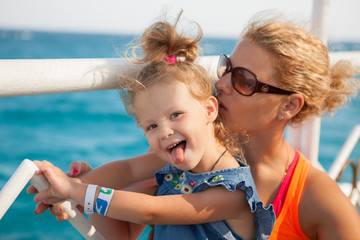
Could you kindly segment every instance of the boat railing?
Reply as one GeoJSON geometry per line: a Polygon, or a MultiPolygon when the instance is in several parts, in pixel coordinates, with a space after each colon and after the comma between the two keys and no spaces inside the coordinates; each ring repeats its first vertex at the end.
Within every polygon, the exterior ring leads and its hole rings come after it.
{"type": "Polygon", "coordinates": [[[351,160],[350,156],[354,149],[360,142],[360,124],[354,127],[351,133],[337,156],[334,161],[328,173],[331,178],[337,181],[341,181],[345,170],[350,167],[352,174],[352,183],[346,182],[339,182],[340,187],[349,198],[354,205],[360,206],[360,190],[359,186],[360,186],[359,176],[360,160],[360,155],[357,160],[351,160]]]}
{"type": "MultiPolygon", "coordinates": [[[[124,59],[118,58],[106,58],[102,59],[34,59],[0,60],[0,97],[47,94],[113,89],[117,89],[119,80],[121,82],[121,75],[125,70],[127,74],[137,68],[129,63],[124,59]]],[[[289,127],[287,130],[287,139],[293,147],[303,153],[313,164],[317,168],[325,171],[318,160],[320,128],[321,122],[319,116],[306,121],[306,122],[300,126],[295,128],[289,127]]],[[[352,150],[359,139],[360,133],[359,124],[353,131],[331,168],[329,174],[332,179],[337,179],[352,150]]],[[[345,59],[351,61],[356,69],[360,69],[360,51],[355,52],[330,52],[330,59],[333,63],[341,59],[345,59]]],[[[219,56],[203,56],[199,58],[199,62],[209,73],[212,78],[216,81],[216,67],[219,56]]],[[[354,170],[354,175],[358,174],[358,164],[347,163],[346,167],[351,166],[354,170]]],[[[352,185],[356,187],[352,191],[351,197],[355,198],[359,184],[352,185]]],[[[360,196],[355,199],[359,205],[360,196]]]]}

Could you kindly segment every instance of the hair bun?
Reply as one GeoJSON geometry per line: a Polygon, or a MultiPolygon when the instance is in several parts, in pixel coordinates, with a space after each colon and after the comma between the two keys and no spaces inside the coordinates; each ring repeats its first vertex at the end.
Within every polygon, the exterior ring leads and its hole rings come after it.
{"type": "Polygon", "coordinates": [[[169,64],[187,62],[194,62],[198,55],[199,47],[199,43],[202,38],[202,31],[200,26],[196,23],[198,32],[195,39],[177,33],[176,28],[178,22],[177,20],[174,26],[167,21],[157,21],[145,30],[137,46],[132,47],[131,57],[135,58],[140,63],[144,63],[148,62],[153,63],[165,63],[169,64]],[[142,56],[140,57],[136,54],[136,50],[140,48],[142,49],[142,56]]]}

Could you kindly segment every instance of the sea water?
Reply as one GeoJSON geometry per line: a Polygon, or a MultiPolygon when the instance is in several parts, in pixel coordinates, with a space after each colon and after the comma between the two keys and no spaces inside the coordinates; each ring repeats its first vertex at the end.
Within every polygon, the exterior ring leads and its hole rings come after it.
{"type": "MultiPolygon", "coordinates": [[[[70,162],[81,160],[88,161],[93,167],[118,159],[132,157],[145,152],[148,146],[142,130],[137,128],[132,118],[128,117],[121,102],[118,92],[114,90],[30,96],[0,98],[0,188],[2,188],[24,158],[50,161],[67,172],[70,162]]],[[[136,36],[128,35],[106,35],[0,30],[0,59],[37,59],[60,58],[109,58],[118,57],[126,48],[128,43],[136,36]]],[[[81,235],[67,222],[59,222],[47,212],[39,216],[34,215],[35,204],[32,197],[23,190],[4,216],[0,222],[0,239],[82,239],[81,235]]],[[[340,110],[332,117],[328,117],[322,120],[319,159],[324,168],[328,170],[354,126],[360,123],[360,96],[351,101],[346,107],[340,110]]],[[[223,53],[230,54],[236,43],[236,39],[218,39],[212,38],[202,40],[201,45],[205,55],[217,55],[223,53]]],[[[359,43],[333,43],[332,50],[359,50],[359,43]]],[[[351,157],[354,161],[360,156],[359,143],[351,157]]],[[[346,171],[344,179],[350,182],[352,175],[351,171],[346,171]]],[[[147,239],[144,235],[140,239],[147,239]]]]}

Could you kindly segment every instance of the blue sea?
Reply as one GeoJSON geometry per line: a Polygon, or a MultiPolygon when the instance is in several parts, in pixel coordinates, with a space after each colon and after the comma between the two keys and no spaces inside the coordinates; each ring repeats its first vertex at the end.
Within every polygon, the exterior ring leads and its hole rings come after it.
{"type": "MultiPolygon", "coordinates": [[[[131,157],[145,152],[149,146],[141,130],[136,128],[133,119],[127,116],[117,91],[113,90],[101,91],[32,96],[24,96],[0,98],[0,188],[2,188],[22,161],[25,158],[51,161],[66,172],[71,161],[82,160],[88,161],[94,167],[113,160],[131,157]]],[[[129,35],[109,35],[22,31],[0,30],[0,59],[37,59],[70,58],[110,58],[119,57],[119,53],[126,49],[127,43],[137,36],[129,35]]],[[[35,205],[32,195],[27,195],[24,189],[0,222],[0,239],[82,239],[81,235],[67,222],[60,223],[47,212],[39,217],[34,214],[35,205]]],[[[328,170],[354,126],[360,123],[360,94],[344,108],[340,110],[332,117],[327,117],[322,121],[319,159],[324,168],[328,170]]],[[[221,53],[230,54],[236,43],[236,39],[205,38],[201,44],[205,55],[217,55],[221,53]]],[[[350,51],[360,49],[360,43],[354,42],[332,42],[329,48],[335,51],[342,50],[350,51]]],[[[354,160],[360,157],[360,148],[359,143],[350,158],[354,160]]],[[[344,180],[351,181],[351,172],[347,171],[344,180]]],[[[141,239],[147,239],[143,235],[141,239]]]]}

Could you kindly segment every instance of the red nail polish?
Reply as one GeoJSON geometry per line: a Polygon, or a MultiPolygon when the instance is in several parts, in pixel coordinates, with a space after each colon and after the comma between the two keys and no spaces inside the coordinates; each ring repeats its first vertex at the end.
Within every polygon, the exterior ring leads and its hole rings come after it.
{"type": "Polygon", "coordinates": [[[71,171],[71,175],[73,176],[77,173],[79,172],[78,168],[73,168],[71,171]]]}
{"type": "Polygon", "coordinates": [[[35,215],[38,215],[36,210],[34,211],[35,215]]]}

